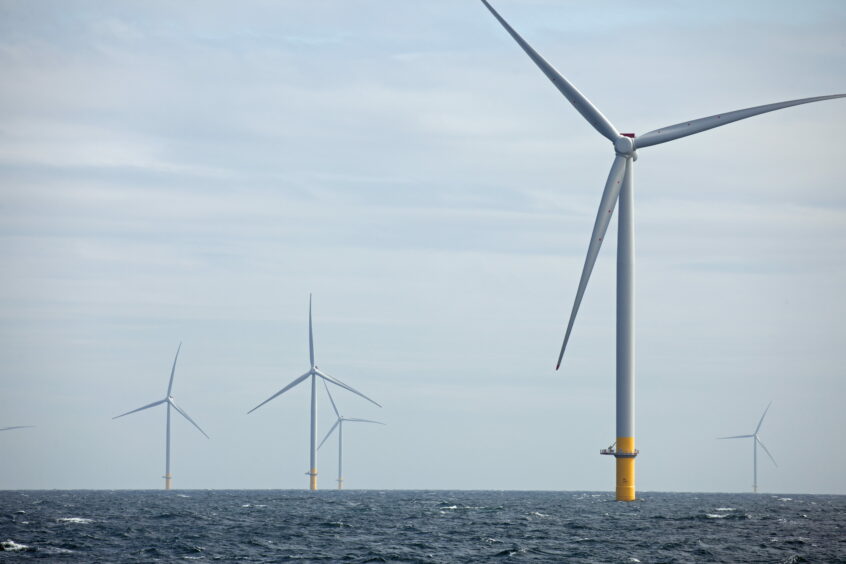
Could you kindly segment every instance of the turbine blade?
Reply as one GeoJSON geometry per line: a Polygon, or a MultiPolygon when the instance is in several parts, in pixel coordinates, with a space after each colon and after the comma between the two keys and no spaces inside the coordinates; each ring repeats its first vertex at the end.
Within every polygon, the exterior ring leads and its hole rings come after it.
{"type": "Polygon", "coordinates": [[[560,368],[563,356],[570,337],[574,322],[589,279],[594,266],[604,237],[611,219],[621,189],[624,176],[628,166],[627,158],[617,154],[612,165],[601,200],[576,296],[569,320],[564,340],[559,355],[556,370],[560,368]]]}
{"type": "Polygon", "coordinates": [[[341,416],[337,408],[327,384],[325,379],[322,379],[322,381],[326,390],[327,394],[329,397],[331,404],[336,415],[340,420],[341,416]]]}
{"type": "Polygon", "coordinates": [[[372,424],[387,425],[384,423],[376,421],[357,418],[343,418],[344,421],[357,422],[374,423],[372,424]]]}
{"type": "Polygon", "coordinates": [[[339,418],[330,429],[317,448],[318,448],[318,451],[326,441],[341,422],[341,419],[339,418]]]}
{"type": "Polygon", "coordinates": [[[175,371],[175,368],[181,347],[181,343],[180,341],[174,360],[170,377],[167,393],[168,398],[171,394],[175,371]]]}
{"type": "Polygon", "coordinates": [[[730,439],[747,438],[751,438],[755,436],[753,435],[739,435],[739,436],[719,437],[717,439],[730,439]]]}
{"type": "Polygon", "coordinates": [[[2,428],[0,428],[0,431],[6,431],[10,430],[28,428],[32,428],[36,426],[29,425],[25,425],[23,426],[13,426],[2,428]]]}
{"type": "Polygon", "coordinates": [[[112,418],[115,419],[137,412],[162,404],[167,402],[167,398],[160,400],[135,409],[114,417],[112,418]]]}
{"type": "Polygon", "coordinates": [[[757,434],[767,413],[767,412],[770,407],[772,403],[772,401],[770,401],[770,402],[763,413],[755,430],[754,434],[758,435],[757,434]]]}
{"type": "Polygon", "coordinates": [[[309,298],[309,344],[310,364],[313,368],[315,366],[314,353],[313,339],[312,316],[312,296],[310,293],[309,298]]]}
{"type": "Polygon", "coordinates": [[[289,384],[279,391],[246,413],[251,413],[260,407],[269,402],[277,397],[300,383],[308,377],[312,375],[312,370],[304,374],[297,378],[289,384]]]}
{"type": "Polygon", "coordinates": [[[172,399],[168,399],[171,406],[191,423],[207,438],[210,438],[190,416],[182,409],[177,405],[175,403],[172,399]]]}
{"type": "Polygon", "coordinates": [[[774,458],[766,447],[761,440],[756,437],[757,442],[763,449],[769,457],[775,466],[778,467],[778,466],[774,458]]]}
{"type": "Polygon", "coordinates": [[[338,379],[325,373],[318,369],[315,369],[315,372],[320,376],[332,383],[349,391],[356,394],[365,399],[378,406],[378,407],[382,407],[381,405],[367,396],[348,385],[344,383],[338,379]]]}
{"type": "Polygon", "coordinates": [[[613,142],[620,136],[617,130],[597,108],[577,89],[563,76],[528,44],[499,14],[490,4],[487,0],[482,0],[486,7],[540,69],[581,115],[602,135],[613,142]]]}
{"type": "Polygon", "coordinates": [[[846,97],[846,94],[835,94],[787,101],[758,106],[679,123],[652,131],[634,139],[636,149],[650,146],[670,141],[761,114],[785,108],[814,102],[846,97]]]}

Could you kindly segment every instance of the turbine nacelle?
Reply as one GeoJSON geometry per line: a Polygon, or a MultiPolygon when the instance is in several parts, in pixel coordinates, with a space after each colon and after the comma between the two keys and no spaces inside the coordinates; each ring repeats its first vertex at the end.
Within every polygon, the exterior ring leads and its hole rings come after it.
{"type": "Polygon", "coordinates": [[[634,139],[635,135],[632,133],[623,133],[614,140],[614,148],[617,155],[629,158],[633,158],[633,160],[637,160],[637,152],[636,154],[634,139]]]}

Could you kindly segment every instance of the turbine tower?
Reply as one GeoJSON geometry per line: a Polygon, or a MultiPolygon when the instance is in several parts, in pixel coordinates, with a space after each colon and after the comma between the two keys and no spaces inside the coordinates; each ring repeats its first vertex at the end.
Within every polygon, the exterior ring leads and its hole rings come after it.
{"type": "Polygon", "coordinates": [[[753,493],[757,493],[757,446],[760,445],[776,467],[777,467],[777,463],[769,451],[763,443],[758,437],[758,433],[760,429],[765,416],[772,403],[772,400],[765,409],[753,434],[724,437],[720,437],[717,439],[728,439],[753,438],[753,493]]]}
{"type": "Polygon", "coordinates": [[[312,297],[309,293],[309,342],[310,368],[308,372],[300,376],[270,397],[249,411],[248,414],[252,412],[309,378],[311,379],[310,426],[310,463],[309,470],[306,474],[310,476],[309,485],[309,490],[317,490],[316,447],[316,382],[318,377],[356,394],[381,408],[380,404],[334,377],[320,370],[315,363],[312,322],[312,297]]]}
{"type": "Polygon", "coordinates": [[[324,385],[334,411],[337,417],[336,421],[318,446],[319,450],[337,427],[338,431],[338,476],[337,481],[339,490],[343,489],[342,456],[343,452],[342,448],[343,438],[343,422],[359,422],[386,425],[381,422],[357,418],[347,418],[342,416],[339,412],[326,382],[324,380],[324,385]]]}
{"type": "Polygon", "coordinates": [[[115,419],[163,404],[167,404],[166,427],[166,471],[163,477],[165,480],[165,489],[170,491],[172,484],[172,475],[170,470],[171,456],[171,408],[173,408],[193,425],[208,439],[209,437],[189,415],[185,411],[175,404],[172,394],[172,390],[176,364],[182,343],[180,342],[174,359],[167,391],[165,398],[114,417],[115,419]]]}
{"type": "Polygon", "coordinates": [[[842,97],[846,94],[839,94],[800,99],[764,105],[687,121],[653,130],[639,137],[632,133],[620,133],[592,103],[524,40],[497,12],[487,0],[480,0],[552,83],[587,121],[596,130],[613,144],[615,155],[601,199],[580,280],[556,367],[560,368],[578,310],[616,204],[619,199],[617,262],[616,382],[616,448],[602,449],[600,453],[616,456],[616,500],[631,501],[635,499],[635,458],[638,452],[635,448],[634,386],[635,382],[634,279],[633,163],[637,158],[637,150],[670,141],[761,114],[797,105],[842,97]]]}

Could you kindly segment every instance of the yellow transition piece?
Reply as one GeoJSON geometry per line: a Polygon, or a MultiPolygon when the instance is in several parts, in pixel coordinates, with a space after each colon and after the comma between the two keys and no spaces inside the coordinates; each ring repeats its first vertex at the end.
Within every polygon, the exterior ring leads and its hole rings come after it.
{"type": "Polygon", "coordinates": [[[312,468],[309,474],[310,476],[310,490],[315,491],[313,490],[317,490],[317,470],[314,468],[312,468]]]}
{"type": "MultiPolygon", "coordinates": [[[[616,501],[635,501],[635,457],[616,457],[616,501]]],[[[635,449],[634,437],[618,437],[616,444],[617,453],[633,453],[635,449]]]]}

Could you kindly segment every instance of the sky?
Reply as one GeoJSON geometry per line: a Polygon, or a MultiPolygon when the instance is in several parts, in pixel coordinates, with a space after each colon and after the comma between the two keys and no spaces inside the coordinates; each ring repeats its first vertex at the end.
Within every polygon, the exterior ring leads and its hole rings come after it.
{"type": "MultiPolygon", "coordinates": [[[[164,397],[174,353],[182,342],[172,395],[211,439],[177,416],[172,427],[174,488],[306,488],[309,388],[302,384],[247,416],[248,411],[308,369],[308,295],[313,294],[317,365],[384,405],[381,409],[339,389],[334,396],[343,415],[385,421],[386,425],[345,425],[345,487],[378,489],[613,490],[614,463],[598,451],[614,442],[615,221],[606,238],[560,371],[553,370],[613,151],[554,88],[477,0],[294,0],[231,2],[0,1],[0,426],[36,425],[0,434],[0,489],[163,488],[165,410],[160,407],[112,421],[114,416],[164,397]]],[[[846,344],[846,196],[841,175],[846,99],[782,110],[641,151],[635,170],[638,491],[746,492],[752,485],[752,443],[715,437],[751,433],[769,401],[773,402],[759,435],[779,464],[759,456],[759,488],[765,492],[846,494],[840,470],[846,465],[843,349],[846,344]]],[[[495,0],[502,15],[622,131],[641,133],[685,120],[788,99],[846,92],[846,4],[839,2],[583,2],[495,0]]],[[[319,487],[334,487],[337,443],[332,439],[318,454],[319,487]]],[[[317,433],[321,438],[335,420],[321,392],[317,433]]]]}

